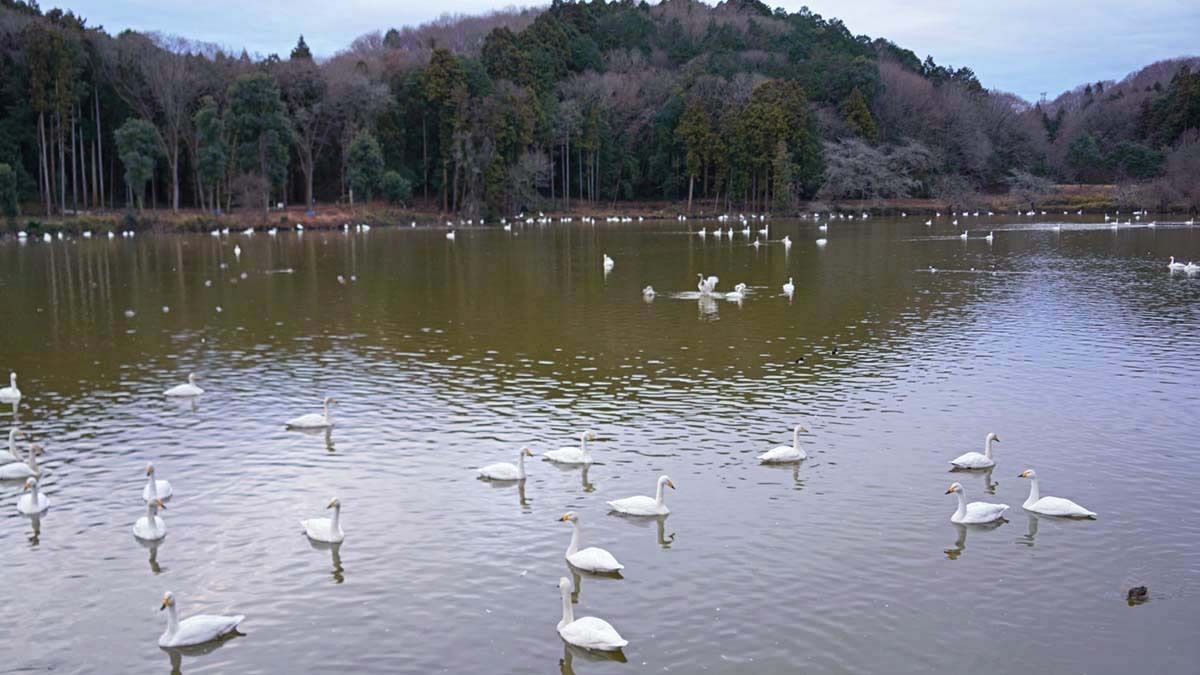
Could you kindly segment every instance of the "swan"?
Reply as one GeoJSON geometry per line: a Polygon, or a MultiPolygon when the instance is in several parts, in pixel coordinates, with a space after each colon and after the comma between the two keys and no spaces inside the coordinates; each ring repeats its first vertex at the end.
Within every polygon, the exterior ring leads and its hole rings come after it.
{"type": "Polygon", "coordinates": [[[761,245],[761,241],[757,238],[756,238],[752,245],[756,248],[760,247],[761,245]]]}
{"type": "Polygon", "coordinates": [[[711,294],[715,289],[719,281],[718,277],[714,276],[710,276],[706,279],[702,273],[698,274],[699,280],[697,287],[701,294],[711,294]]]}
{"type": "Polygon", "coordinates": [[[956,493],[958,500],[958,508],[951,517],[951,522],[959,524],[981,524],[993,522],[1001,519],[1009,507],[1008,505],[983,502],[975,502],[967,503],[962,485],[956,482],[952,484],[945,494],[956,493]]]}
{"type": "Polygon", "coordinates": [[[651,300],[655,298],[656,293],[652,286],[647,285],[642,291],[643,298],[647,300],[651,300]]]}
{"type": "Polygon", "coordinates": [[[455,233],[452,229],[451,231],[447,232],[445,236],[447,240],[454,240],[455,238],[455,233]]]}
{"type": "Polygon", "coordinates": [[[574,567],[587,572],[598,573],[616,573],[624,568],[611,553],[604,549],[596,547],[589,547],[582,550],[578,549],[581,532],[578,515],[573,511],[569,511],[560,518],[560,522],[568,521],[573,524],[573,533],[565,555],[566,560],[574,567]]]}
{"type": "Polygon", "coordinates": [[[747,286],[743,283],[738,283],[735,287],[734,291],[725,294],[725,299],[738,301],[743,300],[747,286]]]}
{"type": "Polygon", "coordinates": [[[825,246],[827,243],[827,239],[822,237],[823,238],[818,238],[815,242],[817,246],[825,246]]]}
{"type": "Polygon", "coordinates": [[[985,237],[984,238],[988,243],[992,243],[994,239],[994,232],[989,230],[989,234],[985,237]]]}
{"type": "Polygon", "coordinates": [[[926,220],[924,224],[927,226],[931,226],[932,224],[932,220],[930,219],[931,220],[926,220]]]}
{"type": "Polygon", "coordinates": [[[161,500],[147,502],[146,515],[138,519],[132,527],[132,532],[136,538],[147,541],[155,541],[163,539],[166,534],[166,526],[164,520],[157,515],[157,511],[167,509],[161,500]]]}
{"type": "Polygon", "coordinates": [[[171,483],[167,480],[157,480],[155,476],[155,468],[153,464],[148,462],[146,466],[145,473],[147,477],[147,481],[143,491],[143,500],[148,502],[163,499],[167,499],[171,497],[173,493],[173,489],[171,483]]]}
{"type": "Polygon", "coordinates": [[[608,622],[594,617],[583,617],[575,620],[571,598],[573,587],[572,582],[563,576],[558,582],[563,604],[563,616],[557,627],[560,637],[569,644],[585,649],[599,651],[617,651],[628,644],[608,622]]]}
{"type": "Polygon", "coordinates": [[[491,464],[478,469],[479,478],[487,480],[502,481],[517,481],[526,479],[524,460],[526,456],[533,456],[528,447],[522,447],[518,456],[518,464],[514,465],[510,463],[503,462],[491,464]]]}
{"type": "Polygon", "coordinates": [[[183,647],[201,644],[233,632],[244,619],[244,615],[227,616],[211,615],[196,615],[180,621],[177,616],[176,603],[173,593],[168,591],[164,596],[160,609],[168,611],[167,628],[158,641],[159,647],[183,647]]]}
{"type": "Polygon", "coordinates": [[[799,433],[808,431],[802,424],[798,424],[794,429],[793,440],[793,446],[778,446],[756,458],[763,463],[787,463],[798,462],[807,459],[807,454],[799,445],[799,433]]]}
{"type": "Polygon", "coordinates": [[[330,406],[338,401],[332,397],[326,397],[323,402],[323,414],[310,413],[291,419],[285,423],[286,427],[291,428],[325,428],[334,426],[330,416],[330,406]]]}
{"type": "Polygon", "coordinates": [[[332,518],[315,518],[299,521],[304,529],[307,536],[314,541],[325,543],[341,543],[344,539],[344,534],[339,524],[341,504],[339,499],[333,498],[325,509],[334,509],[332,518]]]}
{"type": "Polygon", "coordinates": [[[1194,262],[1189,261],[1183,269],[1185,273],[1189,274],[1194,274],[1200,271],[1200,265],[1195,264],[1194,262]]]}
{"type": "Polygon", "coordinates": [[[785,235],[782,239],[781,241],[785,246],[790,246],[792,242],[791,241],[789,236],[785,235]]]}
{"type": "Polygon", "coordinates": [[[822,232],[826,232],[828,229],[828,224],[821,224],[818,229],[822,232]]]}
{"type": "Polygon", "coordinates": [[[795,292],[795,288],[792,277],[789,277],[788,282],[783,285],[782,288],[783,292],[787,295],[791,295],[795,292]]]}
{"type": "Polygon", "coordinates": [[[15,480],[32,477],[40,476],[40,470],[37,463],[36,455],[44,453],[42,446],[34,444],[29,447],[28,455],[23,462],[19,461],[0,466],[0,480],[15,480]]]}
{"type": "Polygon", "coordinates": [[[634,496],[607,502],[612,509],[619,513],[636,516],[662,516],[669,515],[670,511],[664,502],[663,486],[676,489],[668,476],[664,475],[657,480],[656,496],[652,498],[645,496],[634,496]]]}
{"type": "Polygon", "coordinates": [[[615,265],[615,261],[611,258],[605,253],[603,256],[603,266],[604,270],[608,271],[612,270],[615,265]]]}
{"type": "MultiPolygon", "coordinates": [[[[17,385],[17,376],[15,372],[10,372],[10,386],[2,388],[0,388],[0,401],[7,402],[14,402],[18,401],[22,398],[22,394],[17,385]]],[[[1182,268],[1182,264],[1179,266],[1182,268]]]]}
{"type": "MultiPolygon", "coordinates": [[[[1170,256],[1170,260],[1168,265],[1168,269],[1173,270],[1183,270],[1185,267],[1184,263],[1176,262],[1174,256],[1170,256]]],[[[15,388],[15,373],[11,376],[13,377],[14,386],[15,388]]],[[[4,394],[2,393],[9,390],[7,389],[3,389],[5,390],[0,390],[0,394],[4,394]]],[[[18,396],[19,398],[19,391],[18,396]]]]}
{"type": "Polygon", "coordinates": [[[968,238],[968,231],[964,230],[960,235],[959,238],[963,240],[969,239],[968,238]]]}
{"type": "Polygon", "coordinates": [[[194,373],[189,373],[187,383],[175,386],[165,391],[164,395],[172,397],[189,397],[198,396],[204,393],[204,390],[196,385],[194,373]]]}
{"type": "Polygon", "coordinates": [[[580,434],[580,447],[563,447],[557,450],[549,451],[543,453],[543,457],[548,460],[553,462],[565,464],[591,464],[593,459],[587,450],[587,441],[595,439],[591,431],[586,431],[580,434]]]}
{"type": "Polygon", "coordinates": [[[963,454],[949,462],[954,469],[982,469],[994,467],[995,463],[992,457],[992,446],[993,442],[1000,442],[998,435],[993,432],[987,435],[985,441],[985,449],[984,453],[974,452],[974,451],[963,454]]]}
{"type": "Polygon", "coordinates": [[[1017,477],[1031,480],[1031,487],[1028,499],[1023,504],[1023,509],[1044,515],[1053,516],[1079,518],[1095,518],[1097,514],[1088,510],[1074,502],[1067,499],[1049,496],[1040,497],[1038,477],[1035,471],[1028,468],[1017,477]]]}
{"type": "Polygon", "coordinates": [[[37,479],[31,477],[26,480],[24,490],[27,492],[19,497],[17,504],[17,508],[20,513],[28,515],[33,515],[41,513],[48,509],[50,505],[50,501],[48,497],[39,491],[37,479]]]}
{"type": "Polygon", "coordinates": [[[25,434],[16,428],[12,428],[9,433],[8,444],[7,450],[0,450],[0,466],[15,462],[21,461],[19,453],[16,448],[16,439],[18,435],[28,438],[25,434]]]}

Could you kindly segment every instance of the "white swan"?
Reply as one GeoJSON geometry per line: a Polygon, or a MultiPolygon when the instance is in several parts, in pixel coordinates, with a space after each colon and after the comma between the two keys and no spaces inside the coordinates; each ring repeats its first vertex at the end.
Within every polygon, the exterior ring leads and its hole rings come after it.
{"type": "Polygon", "coordinates": [[[792,243],[790,239],[790,236],[786,235],[780,241],[787,247],[791,246],[792,243]]]}
{"type": "Polygon", "coordinates": [[[147,480],[143,490],[143,500],[149,502],[170,498],[174,492],[171,483],[167,480],[157,480],[155,474],[155,466],[151,463],[147,463],[145,473],[147,480]]]}
{"type": "Polygon", "coordinates": [[[27,479],[24,487],[25,493],[20,496],[17,503],[17,508],[20,513],[28,515],[33,515],[41,513],[50,507],[50,500],[45,494],[40,492],[37,479],[32,477],[27,479]]]}
{"type": "Polygon", "coordinates": [[[989,234],[985,237],[984,238],[988,243],[992,243],[994,239],[994,232],[989,230],[989,234]]]}
{"type": "Polygon", "coordinates": [[[344,534],[340,526],[340,513],[341,505],[339,499],[333,498],[325,509],[333,509],[333,518],[315,518],[299,521],[304,529],[307,536],[314,541],[326,543],[341,543],[344,539],[344,534]]]}
{"type": "Polygon", "coordinates": [[[21,461],[19,452],[16,447],[16,439],[18,435],[27,438],[25,434],[14,427],[9,431],[8,444],[7,450],[0,450],[0,465],[4,465],[15,462],[21,461]]]}
{"type": "Polygon", "coordinates": [[[183,647],[202,644],[233,632],[244,619],[244,615],[227,616],[211,615],[196,615],[180,621],[177,616],[176,603],[173,593],[167,592],[164,596],[160,609],[168,611],[167,628],[158,641],[159,647],[183,647]]]}
{"type": "MultiPolygon", "coordinates": [[[[968,239],[968,231],[964,230],[959,237],[959,238],[964,240],[968,239]]],[[[955,224],[957,224],[957,221],[955,221],[955,224]]]]}
{"type": "Polygon", "coordinates": [[[517,481],[526,479],[524,460],[526,456],[533,456],[528,447],[522,447],[518,456],[518,464],[514,465],[510,463],[503,462],[487,465],[478,469],[479,478],[497,481],[517,481]]]}
{"type": "Polygon", "coordinates": [[[825,246],[827,243],[827,239],[823,237],[822,238],[818,238],[815,242],[817,246],[825,246]]]}
{"type": "Polygon", "coordinates": [[[783,293],[790,296],[794,293],[795,289],[793,278],[789,277],[788,281],[782,286],[783,293]]]}
{"type": "Polygon", "coordinates": [[[818,230],[825,233],[828,229],[828,225],[827,223],[819,226],[818,230]]]}
{"type": "Polygon", "coordinates": [[[1188,274],[1194,274],[1200,271],[1200,265],[1190,261],[1184,266],[1183,271],[1188,274]]]}
{"type": "Polygon", "coordinates": [[[616,651],[629,644],[607,621],[593,617],[583,617],[575,620],[571,598],[573,587],[572,582],[563,576],[558,582],[563,604],[563,616],[557,627],[560,637],[569,644],[589,650],[602,651],[616,651]]]}
{"type": "Polygon", "coordinates": [[[187,383],[175,386],[165,391],[164,395],[172,397],[194,397],[204,393],[204,390],[196,385],[194,373],[189,373],[187,383]]]}
{"type": "Polygon", "coordinates": [[[451,231],[447,232],[445,236],[447,240],[452,240],[452,242],[455,238],[455,233],[452,229],[451,231]]]}
{"type": "Polygon", "coordinates": [[[1001,441],[996,433],[989,433],[985,440],[985,449],[984,453],[974,452],[965,453],[950,461],[953,468],[960,469],[983,469],[995,466],[995,462],[992,457],[992,443],[1001,441]]]}
{"type": "MultiPolygon", "coordinates": [[[[1184,263],[1176,262],[1174,256],[1170,256],[1170,260],[1168,266],[1168,270],[1183,270],[1185,267],[1184,263]]],[[[0,390],[0,394],[1,394],[8,389],[0,390]]],[[[16,374],[13,374],[14,379],[16,374]]],[[[14,381],[15,384],[15,378],[14,381]]],[[[19,397],[19,391],[18,394],[19,397]]]]}
{"type": "Polygon", "coordinates": [[[668,476],[664,475],[657,480],[656,494],[654,498],[646,496],[634,496],[607,502],[610,507],[615,511],[623,514],[637,516],[665,516],[671,512],[665,504],[663,490],[664,486],[676,489],[668,476]]]}
{"type": "Polygon", "coordinates": [[[543,457],[548,460],[553,462],[567,464],[591,464],[593,459],[587,450],[587,441],[592,440],[594,437],[591,431],[584,431],[580,437],[580,447],[563,447],[557,450],[549,451],[543,453],[543,457]]]}
{"type": "Polygon", "coordinates": [[[1050,516],[1077,518],[1095,518],[1097,514],[1088,510],[1074,502],[1067,499],[1049,496],[1041,497],[1039,487],[1038,477],[1034,470],[1028,468],[1017,477],[1029,479],[1031,483],[1030,495],[1023,505],[1024,509],[1037,513],[1050,516]]]}
{"type": "Polygon", "coordinates": [[[975,502],[967,503],[962,485],[956,482],[951,485],[946,494],[956,493],[958,500],[958,508],[951,517],[951,522],[959,524],[981,524],[993,522],[1001,519],[1005,513],[1010,507],[1005,504],[996,504],[984,502],[975,502]]]}
{"type": "Polygon", "coordinates": [[[43,453],[43,447],[37,444],[33,444],[29,448],[28,454],[23,461],[18,461],[0,466],[0,480],[16,480],[23,479],[40,475],[40,471],[36,458],[37,455],[43,453]]]}
{"type": "Polygon", "coordinates": [[[807,429],[801,424],[797,424],[794,429],[793,440],[793,446],[778,446],[756,458],[763,463],[787,463],[798,462],[807,459],[807,454],[799,445],[799,434],[803,432],[807,433],[807,429]]]}
{"type": "Polygon", "coordinates": [[[323,414],[309,413],[289,420],[284,424],[289,428],[325,428],[334,426],[330,416],[330,406],[338,401],[332,397],[326,397],[323,402],[323,414]]]}
{"type": "Polygon", "coordinates": [[[578,515],[572,510],[561,517],[559,521],[570,521],[573,525],[573,533],[565,555],[566,560],[574,567],[584,571],[601,574],[618,572],[624,568],[611,553],[604,549],[596,547],[590,547],[580,550],[578,548],[581,532],[578,515]]]}
{"type": "Polygon", "coordinates": [[[14,402],[18,401],[22,398],[22,394],[17,385],[17,376],[15,372],[10,372],[10,386],[2,388],[0,388],[0,401],[7,402],[14,402]]]}
{"type": "Polygon", "coordinates": [[[647,300],[651,300],[655,298],[656,293],[652,286],[647,285],[642,291],[643,298],[647,300]]]}
{"type": "Polygon", "coordinates": [[[698,274],[699,280],[697,287],[700,293],[706,295],[714,292],[719,280],[717,276],[709,276],[706,279],[702,273],[698,274]]]}
{"type": "Polygon", "coordinates": [[[739,301],[744,298],[747,286],[743,283],[738,283],[735,287],[734,291],[725,294],[725,299],[739,301]]]}
{"type": "Polygon", "coordinates": [[[615,261],[611,258],[605,253],[603,256],[603,268],[606,272],[612,270],[615,265],[615,261]]]}
{"type": "Polygon", "coordinates": [[[147,541],[155,541],[163,539],[166,534],[166,528],[165,521],[157,515],[159,509],[163,510],[167,508],[160,499],[146,503],[146,515],[138,519],[132,527],[132,531],[135,537],[147,541]]]}

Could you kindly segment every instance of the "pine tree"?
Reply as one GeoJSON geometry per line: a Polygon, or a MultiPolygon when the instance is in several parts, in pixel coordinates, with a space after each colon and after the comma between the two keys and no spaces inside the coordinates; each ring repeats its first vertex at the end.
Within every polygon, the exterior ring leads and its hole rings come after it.
{"type": "Polygon", "coordinates": [[[873,145],[878,142],[878,132],[867,102],[860,90],[856,87],[843,105],[843,110],[846,120],[858,135],[873,145]]]}
{"type": "Polygon", "coordinates": [[[295,60],[299,59],[312,60],[312,54],[302,35],[300,35],[298,42],[294,49],[291,52],[290,59],[295,60]]]}

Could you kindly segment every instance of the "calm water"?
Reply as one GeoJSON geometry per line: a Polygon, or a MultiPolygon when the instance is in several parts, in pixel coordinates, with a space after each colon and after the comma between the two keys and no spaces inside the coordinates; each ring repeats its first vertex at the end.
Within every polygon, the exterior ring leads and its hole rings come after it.
{"type": "Polygon", "coordinates": [[[1200,278],[1168,273],[1165,258],[1200,259],[1200,229],[1166,225],[1113,232],[1103,223],[970,218],[973,239],[914,218],[832,224],[823,250],[812,222],[776,221],[770,237],[792,236],[792,248],[685,235],[685,224],[525,226],[516,232],[409,229],[222,237],[141,235],[133,239],[0,243],[0,371],[17,370],[25,399],[0,411],[0,431],[16,421],[46,447],[43,485],[54,506],[38,523],[15,512],[19,484],[1,484],[0,549],[7,600],[0,615],[2,672],[370,673],[895,672],[1183,672],[1195,669],[1200,621],[1200,417],[1200,278]],[[582,577],[576,613],[607,618],[630,642],[623,665],[566,651],[555,631],[570,526],[555,520],[568,508],[581,513],[585,545],[605,546],[626,565],[624,579],[582,577]],[[174,590],[182,613],[245,613],[244,634],[206,653],[171,654],[155,646],[165,618],[157,610],[163,591],[174,590]],[[477,482],[474,467],[574,443],[584,428],[597,434],[589,473],[532,461],[524,489],[477,482]],[[175,486],[164,543],[147,548],[132,537],[147,459],[175,486]],[[1015,475],[1032,466],[1046,494],[1069,497],[1101,514],[1095,522],[1064,522],[1023,513],[1028,484],[1015,475]],[[673,477],[669,519],[640,523],[607,514],[605,500],[651,492],[660,472],[673,477]],[[989,530],[952,526],[951,480],[962,480],[969,498],[1010,503],[1009,522],[989,530]],[[348,539],[336,551],[310,545],[296,521],[317,516],[336,494],[348,539]],[[992,475],[948,474],[946,460],[981,446],[987,431],[1000,434],[992,475]],[[760,467],[753,455],[789,440],[798,421],[811,459],[797,468],[760,467]],[[318,409],[326,393],[340,399],[331,435],[284,431],[283,420],[318,409]],[[691,296],[700,272],[753,287],[743,304],[691,296]],[[208,392],[192,404],[160,396],[191,370],[208,392]],[[1151,602],[1129,608],[1123,592],[1138,583],[1151,587],[1151,602]],[[798,288],[791,302],[778,291],[789,275],[798,288]],[[603,252],[617,259],[611,275],[600,270],[603,252]],[[660,293],[648,304],[639,291],[649,283],[660,293]]]}

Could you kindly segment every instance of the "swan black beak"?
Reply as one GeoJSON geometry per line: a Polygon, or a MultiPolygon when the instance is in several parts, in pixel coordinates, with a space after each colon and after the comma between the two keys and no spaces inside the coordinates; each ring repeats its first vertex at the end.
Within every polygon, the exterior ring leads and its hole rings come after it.
{"type": "Polygon", "coordinates": [[[673,483],[669,481],[665,484],[672,489],[676,489],[673,483]]]}
{"type": "Polygon", "coordinates": [[[952,488],[950,488],[943,494],[950,494],[955,492],[956,491],[952,488]]]}
{"type": "Polygon", "coordinates": [[[160,610],[161,611],[165,610],[168,607],[169,603],[166,599],[161,603],[160,610]]]}

